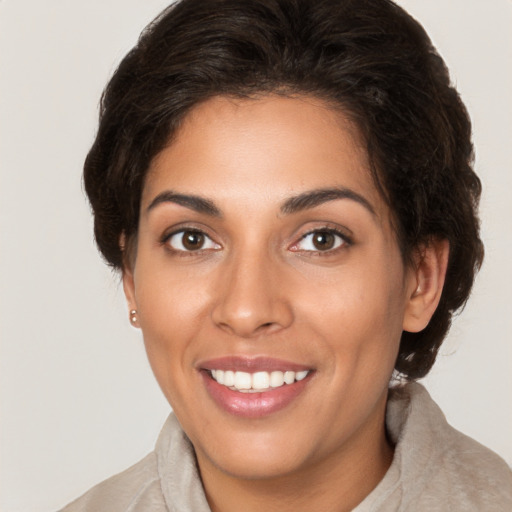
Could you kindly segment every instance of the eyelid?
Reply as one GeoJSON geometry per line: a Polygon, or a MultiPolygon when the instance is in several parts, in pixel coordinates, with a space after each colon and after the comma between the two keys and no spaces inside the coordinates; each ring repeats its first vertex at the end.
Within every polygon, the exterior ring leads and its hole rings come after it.
{"type": "Polygon", "coordinates": [[[334,253],[341,249],[353,245],[353,240],[349,235],[339,228],[328,226],[324,226],[309,230],[300,236],[300,238],[289,247],[289,250],[296,252],[312,253],[325,255],[334,253]],[[302,249],[297,246],[308,237],[317,233],[328,233],[340,238],[340,243],[334,247],[326,250],[312,249],[302,249]]]}
{"type": "Polygon", "coordinates": [[[177,253],[192,254],[198,254],[206,251],[217,250],[221,248],[221,245],[214,241],[212,237],[204,230],[196,227],[180,226],[166,233],[161,237],[160,242],[161,244],[166,246],[169,250],[177,253]],[[200,234],[215,247],[202,247],[195,250],[189,250],[185,248],[180,249],[172,246],[170,243],[171,239],[177,235],[182,235],[185,233],[195,233],[200,234]]]}

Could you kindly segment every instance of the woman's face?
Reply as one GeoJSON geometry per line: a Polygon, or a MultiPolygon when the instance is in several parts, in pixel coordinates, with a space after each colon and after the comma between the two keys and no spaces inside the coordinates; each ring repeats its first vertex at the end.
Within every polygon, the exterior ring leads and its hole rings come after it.
{"type": "Polygon", "coordinates": [[[371,180],[367,156],[354,125],[316,99],[268,96],[260,99],[238,100],[217,97],[196,107],[185,120],[175,139],[152,163],[143,192],[136,256],[133,269],[125,271],[124,283],[130,307],[136,308],[151,366],[164,393],[195,448],[201,469],[209,467],[237,477],[260,478],[291,474],[342,455],[359,454],[384,438],[384,414],[387,391],[411,297],[416,285],[414,273],[404,268],[388,209],[371,180]]]}

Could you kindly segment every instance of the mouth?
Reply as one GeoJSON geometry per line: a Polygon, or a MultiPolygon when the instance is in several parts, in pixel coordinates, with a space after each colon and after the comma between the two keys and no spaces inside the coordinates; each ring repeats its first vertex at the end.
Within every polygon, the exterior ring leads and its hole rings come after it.
{"type": "Polygon", "coordinates": [[[259,393],[269,391],[275,389],[301,381],[307,377],[310,371],[306,370],[296,372],[291,370],[283,371],[262,371],[251,373],[241,371],[214,369],[210,370],[211,377],[218,383],[234,391],[246,393],[259,393]]]}
{"type": "Polygon", "coordinates": [[[301,396],[311,380],[314,370],[303,365],[267,358],[251,358],[229,357],[206,362],[200,365],[200,370],[206,390],[216,405],[226,412],[239,417],[250,418],[262,418],[277,412],[289,406],[301,396]]]}

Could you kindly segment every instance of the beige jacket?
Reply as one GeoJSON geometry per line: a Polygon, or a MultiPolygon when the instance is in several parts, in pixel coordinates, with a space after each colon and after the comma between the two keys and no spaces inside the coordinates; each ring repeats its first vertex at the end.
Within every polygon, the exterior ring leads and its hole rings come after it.
{"type": "MultiPolygon", "coordinates": [[[[396,446],[392,465],[380,483],[353,512],[470,512],[474,511],[495,512],[512,512],[512,472],[503,460],[494,453],[451,427],[426,390],[420,384],[408,384],[403,388],[391,391],[387,411],[387,429],[396,446]]],[[[210,512],[196,467],[193,449],[175,417],[172,413],[163,427],[154,451],[129,469],[101,483],[61,511],[70,512],[210,512]]]]}

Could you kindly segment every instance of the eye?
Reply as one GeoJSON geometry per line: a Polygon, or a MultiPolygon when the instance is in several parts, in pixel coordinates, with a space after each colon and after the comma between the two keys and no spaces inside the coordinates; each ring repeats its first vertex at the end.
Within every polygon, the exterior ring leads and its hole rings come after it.
{"type": "Polygon", "coordinates": [[[295,251],[303,251],[324,252],[334,250],[349,242],[348,241],[345,236],[335,230],[329,229],[323,229],[310,232],[303,236],[291,249],[295,251]]]}
{"type": "Polygon", "coordinates": [[[182,230],[169,235],[165,241],[171,248],[177,251],[192,252],[202,250],[213,250],[220,249],[220,246],[204,233],[196,230],[182,230]]]}

